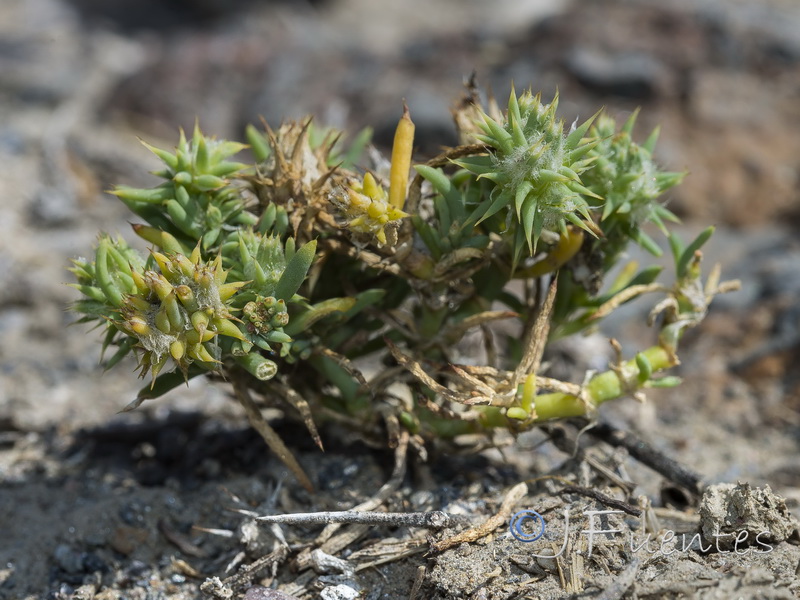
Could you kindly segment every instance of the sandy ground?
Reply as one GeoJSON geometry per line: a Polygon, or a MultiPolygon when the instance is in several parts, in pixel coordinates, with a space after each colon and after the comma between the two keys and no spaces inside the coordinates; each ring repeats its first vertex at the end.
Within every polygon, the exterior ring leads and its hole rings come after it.
{"type": "MultiPolygon", "coordinates": [[[[5,0],[0,6],[0,504],[0,598],[170,599],[202,597],[198,586],[209,577],[224,578],[266,556],[263,567],[230,584],[236,598],[252,583],[278,586],[290,598],[418,598],[541,598],[583,597],[695,597],[790,598],[799,596],[797,538],[735,552],[630,550],[628,534],[645,535],[640,517],[614,514],[604,526],[622,529],[588,553],[584,511],[608,509],[600,500],[558,492],[558,484],[536,478],[555,474],[637,505],[640,495],[650,499],[650,529],[693,535],[700,523],[699,499],[613,447],[585,436],[575,457],[555,447],[538,431],[509,446],[470,457],[433,447],[427,464],[409,452],[406,474],[384,504],[391,510],[440,510],[489,518],[515,483],[529,481],[528,495],[512,508],[541,511],[550,529],[545,539],[529,546],[500,529],[484,541],[430,554],[425,529],[348,526],[324,548],[348,566],[309,556],[320,528],[282,527],[291,549],[284,557],[270,528],[258,528],[233,508],[263,513],[345,509],[366,500],[392,475],[393,453],[341,442],[342,432],[327,429],[324,455],[287,423],[284,430],[319,489],[313,497],[292,483],[220,387],[200,381],[132,414],[116,415],[140,386],[131,370],[98,371],[99,340],[64,310],[76,295],[66,286],[68,258],[88,253],[99,229],[132,237],[125,208],[103,192],[115,183],[146,183],[155,162],[135,137],[171,147],[178,126],[191,127],[196,117],[209,134],[239,138],[246,123],[315,114],[321,122],[353,130],[370,124],[385,149],[404,97],[416,116],[420,157],[454,141],[448,110],[472,70],[502,98],[512,82],[551,94],[559,88],[564,118],[590,114],[602,104],[619,117],[641,105],[640,134],[661,123],[658,157],[665,167],[692,173],[669,200],[689,232],[711,223],[719,226],[706,258],[722,262],[724,276],[743,280],[743,291],[719,299],[705,323],[684,340],[681,388],[651,395],[647,405],[625,400],[603,408],[603,420],[637,435],[714,483],[744,481],[779,493],[789,511],[800,513],[800,385],[794,357],[800,343],[799,140],[800,10],[794,2],[658,2],[611,0],[580,5],[558,0],[402,2],[339,0],[312,2],[127,1],[5,0]],[[563,507],[573,518],[571,550],[558,559],[533,557],[564,539],[563,507]]],[[[643,323],[647,305],[631,305],[603,330],[633,348],[651,335],[643,323]]],[[[775,498],[759,501],[775,510],[768,527],[791,523],[775,498]]],[[[254,589],[247,598],[284,598],[254,589]]]]}

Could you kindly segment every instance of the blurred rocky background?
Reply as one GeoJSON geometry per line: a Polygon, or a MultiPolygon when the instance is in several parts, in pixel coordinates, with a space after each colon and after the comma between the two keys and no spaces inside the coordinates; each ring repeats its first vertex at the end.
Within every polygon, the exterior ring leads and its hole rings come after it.
{"type": "MultiPolygon", "coordinates": [[[[105,192],[115,183],[146,184],[157,162],[136,138],[164,147],[174,146],[178,127],[190,129],[197,119],[206,133],[241,139],[245,124],[315,115],[318,122],[354,132],[367,125],[374,127],[377,147],[386,149],[405,97],[416,123],[418,159],[438,152],[441,143],[455,143],[449,110],[461,94],[463,81],[473,73],[504,102],[513,81],[518,90],[530,86],[548,99],[559,89],[561,116],[567,121],[590,116],[600,105],[621,119],[640,105],[639,140],[661,124],[657,158],[666,169],[690,171],[683,185],[669,192],[670,209],[682,217],[688,232],[712,223],[720,227],[707,250],[712,260],[722,260],[725,277],[742,277],[743,292],[720,299],[702,328],[688,336],[683,371],[688,384],[644,407],[625,401],[606,414],[641,430],[712,479],[759,478],[800,496],[800,472],[796,459],[800,437],[800,383],[794,358],[800,344],[800,193],[800,4],[792,0],[596,0],[589,2],[558,0],[304,0],[1,0],[0,5],[0,441],[7,449],[26,436],[106,422],[133,397],[140,384],[132,372],[99,373],[100,337],[81,326],[67,327],[75,319],[64,309],[78,294],[67,287],[69,258],[89,253],[98,230],[120,233],[133,242],[125,207],[105,192]]],[[[222,414],[235,409],[219,391],[199,382],[157,404],[222,414]]],[[[8,481],[15,470],[19,455],[7,455],[0,463],[0,481],[8,481]]],[[[633,324],[617,319],[610,332],[624,338],[633,324]]],[[[639,324],[642,310],[625,313],[639,324]]]]}

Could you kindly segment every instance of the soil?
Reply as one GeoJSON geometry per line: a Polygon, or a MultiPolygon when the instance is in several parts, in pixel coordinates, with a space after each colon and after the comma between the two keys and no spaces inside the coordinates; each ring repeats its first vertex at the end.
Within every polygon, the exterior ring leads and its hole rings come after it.
{"type": "MultiPolygon", "coordinates": [[[[152,2],[75,0],[3,0],[0,11],[0,421],[0,599],[90,600],[221,598],[509,599],[514,598],[800,598],[800,541],[794,516],[800,513],[800,385],[795,357],[800,343],[799,177],[800,8],[790,0],[699,2],[525,0],[410,2],[327,0],[294,3],[203,0],[152,2]],[[567,423],[507,439],[475,455],[441,445],[408,449],[401,471],[394,466],[399,449],[370,447],[331,425],[322,430],[325,453],[277,410],[269,415],[316,485],[314,495],[299,487],[251,429],[223,386],[202,380],[131,413],[117,414],[139,389],[132,368],[99,372],[100,338],[73,323],[65,307],[77,296],[66,286],[68,259],[89,251],[98,230],[118,232],[134,244],[125,207],[102,191],[116,183],[147,184],[155,162],[135,136],[169,148],[179,125],[190,129],[196,117],[207,133],[240,139],[245,123],[315,114],[319,121],[352,131],[374,125],[377,146],[386,148],[404,96],[417,122],[419,156],[435,153],[441,143],[455,143],[448,111],[472,70],[500,96],[529,85],[549,96],[559,89],[563,116],[588,116],[600,105],[620,117],[641,105],[638,136],[663,125],[656,156],[666,168],[692,172],[669,199],[688,235],[713,222],[718,228],[706,251],[707,263],[721,262],[724,278],[741,278],[743,291],[718,298],[703,324],[682,341],[681,387],[650,393],[645,404],[628,399],[602,406],[600,419],[702,476],[704,492],[652,470],[628,452],[567,423]],[[486,536],[439,552],[431,547],[464,529],[345,525],[323,542],[321,526],[255,524],[254,515],[343,510],[368,502],[387,481],[392,483],[381,506],[392,512],[443,511],[480,523],[499,513],[506,518],[486,536]],[[522,510],[537,510],[548,525],[543,539],[527,544],[510,534],[508,517],[522,510]],[[595,519],[595,526],[621,531],[589,537],[587,511],[621,510],[595,519]],[[519,482],[528,482],[522,498],[503,508],[503,501],[519,482]],[[567,551],[553,558],[566,536],[567,551]]],[[[652,342],[646,302],[627,305],[600,332],[620,340],[627,352],[652,342]]],[[[602,366],[607,347],[599,335],[560,348],[571,365],[602,366]]]]}

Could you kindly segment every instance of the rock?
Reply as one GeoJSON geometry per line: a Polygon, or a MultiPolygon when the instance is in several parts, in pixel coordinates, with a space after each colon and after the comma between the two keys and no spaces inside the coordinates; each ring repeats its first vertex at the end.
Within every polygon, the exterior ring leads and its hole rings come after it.
{"type": "Polygon", "coordinates": [[[713,544],[720,551],[740,550],[752,546],[757,546],[757,551],[768,552],[767,548],[796,535],[800,524],[789,512],[784,499],[772,492],[768,485],[763,488],[752,488],[749,483],[741,483],[734,484],[723,483],[710,486],[703,495],[700,506],[700,532],[706,541],[713,544]]]}
{"type": "Polygon", "coordinates": [[[320,596],[323,600],[354,600],[359,597],[359,593],[351,587],[346,585],[339,585],[328,587],[321,591],[320,596]]]}
{"type": "Polygon", "coordinates": [[[66,544],[60,544],[54,549],[53,558],[56,563],[64,572],[71,574],[83,572],[83,562],[81,552],[66,544]]]}
{"type": "Polygon", "coordinates": [[[657,58],[651,55],[638,53],[605,53],[586,47],[578,46],[566,57],[566,68],[584,86],[597,92],[624,97],[644,99],[654,97],[663,88],[666,68],[657,58]]]}

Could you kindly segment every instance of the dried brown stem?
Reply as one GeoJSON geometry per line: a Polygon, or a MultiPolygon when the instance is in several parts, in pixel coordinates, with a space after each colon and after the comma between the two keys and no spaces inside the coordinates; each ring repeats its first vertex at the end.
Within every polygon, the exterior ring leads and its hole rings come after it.
{"type": "Polygon", "coordinates": [[[314,487],[310,480],[294,456],[274,429],[270,426],[253,400],[246,385],[237,378],[233,378],[233,384],[235,395],[245,411],[251,425],[261,436],[270,448],[291,471],[306,490],[313,493],[314,487]]]}
{"type": "Polygon", "coordinates": [[[496,529],[505,523],[515,506],[527,493],[527,484],[523,482],[516,485],[509,491],[502,503],[498,512],[482,524],[451,537],[436,542],[431,545],[432,550],[440,552],[463,543],[468,543],[476,541],[490,534],[496,529]]]}

